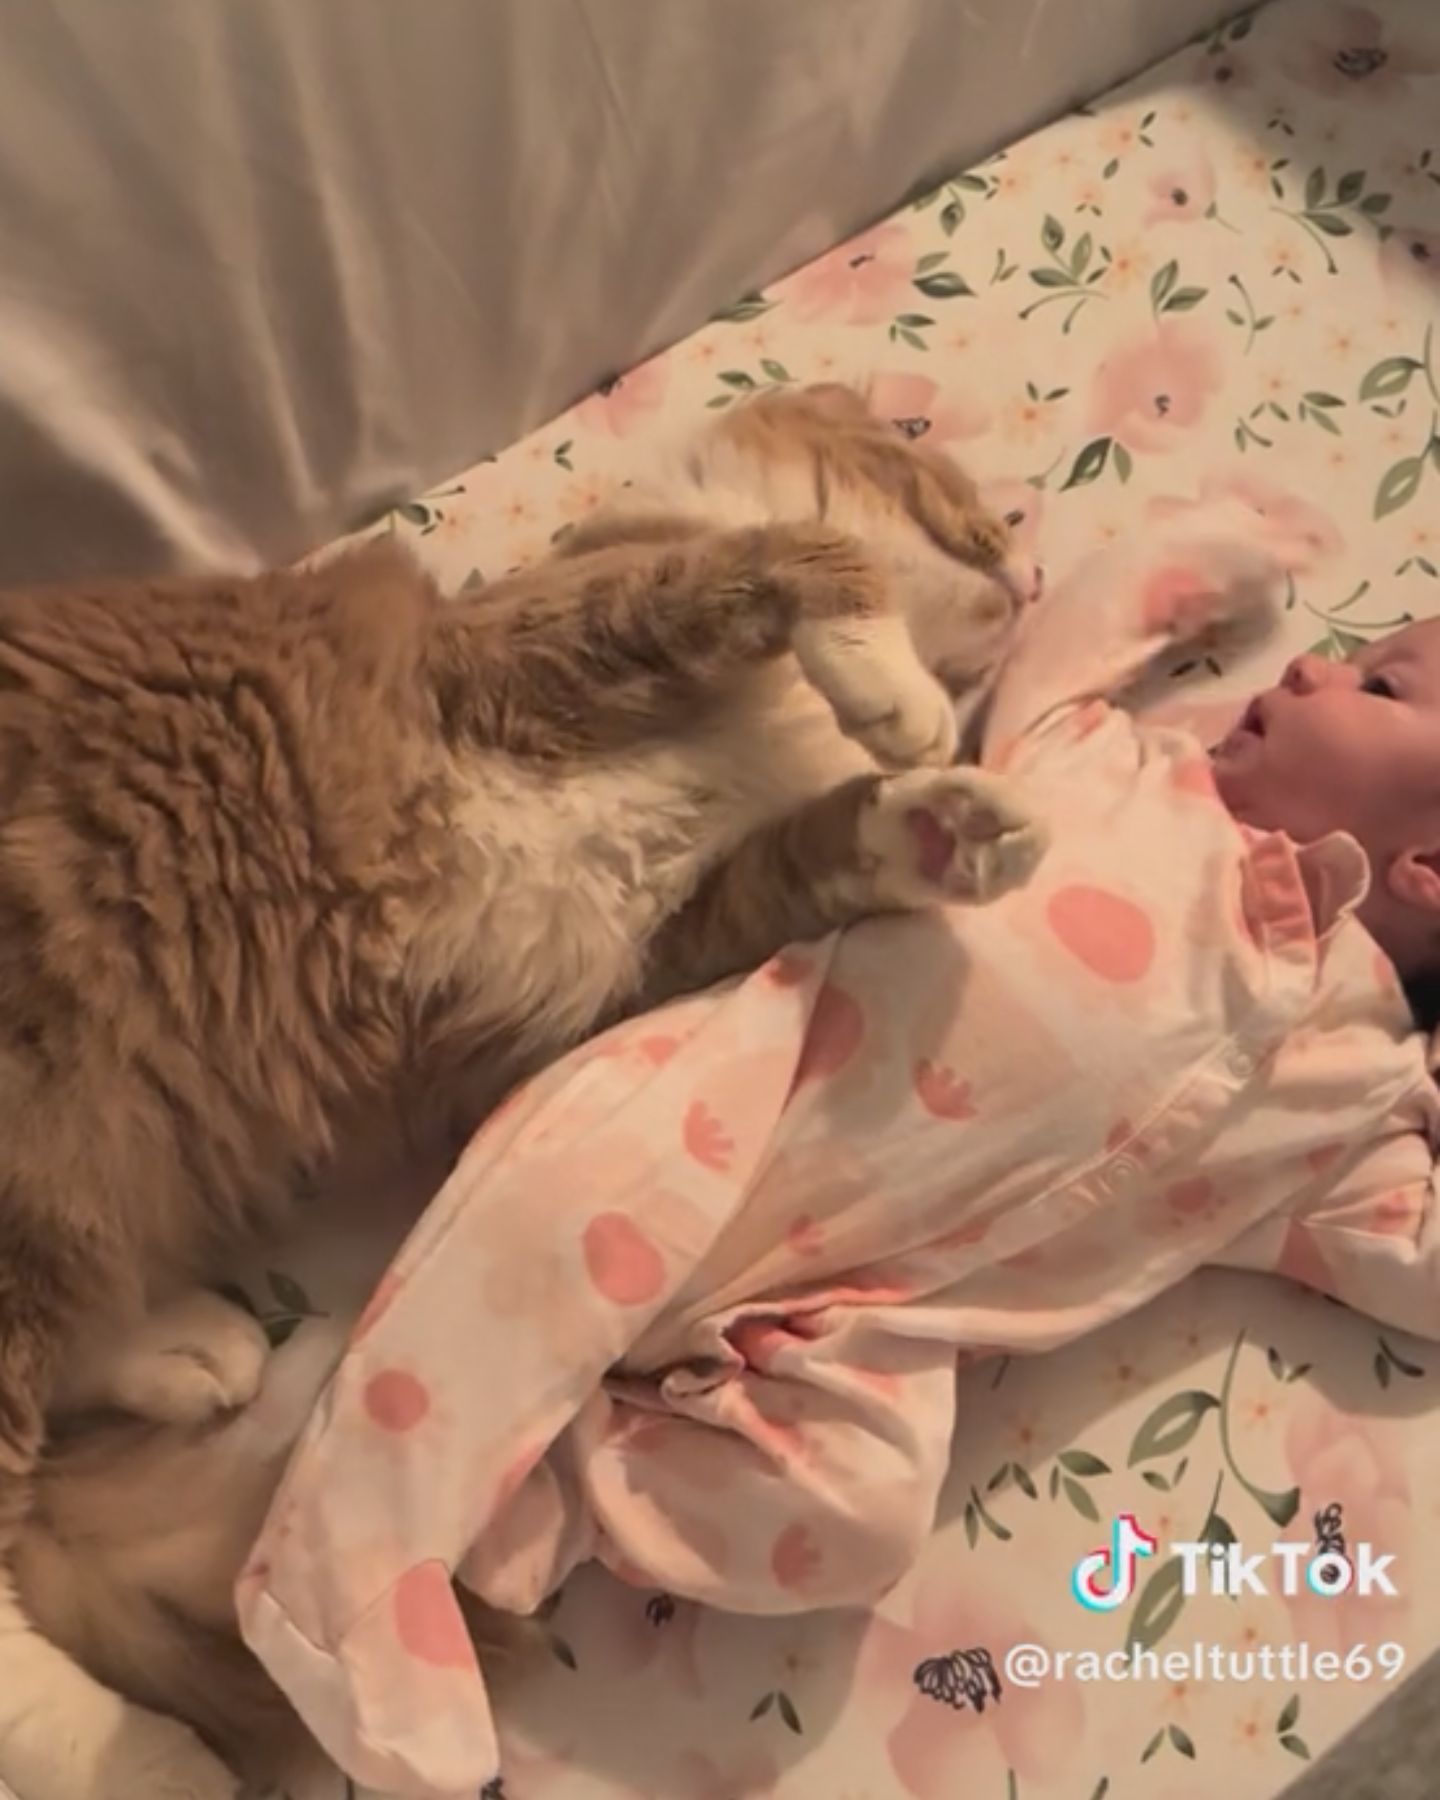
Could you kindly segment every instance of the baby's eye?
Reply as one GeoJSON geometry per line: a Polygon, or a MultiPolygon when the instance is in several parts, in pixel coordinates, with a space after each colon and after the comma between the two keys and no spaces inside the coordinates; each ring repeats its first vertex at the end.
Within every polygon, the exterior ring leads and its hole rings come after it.
{"type": "Polygon", "coordinates": [[[1396,697],[1396,689],[1389,677],[1377,672],[1370,672],[1363,677],[1361,687],[1363,692],[1392,699],[1396,697]]]}

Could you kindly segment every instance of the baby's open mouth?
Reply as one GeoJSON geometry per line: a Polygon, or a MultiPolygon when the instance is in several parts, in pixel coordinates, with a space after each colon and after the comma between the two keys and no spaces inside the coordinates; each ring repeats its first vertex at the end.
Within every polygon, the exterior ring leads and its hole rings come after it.
{"type": "Polygon", "coordinates": [[[1257,696],[1248,705],[1239,722],[1238,730],[1262,739],[1265,735],[1265,726],[1261,698],[1257,696]]]}

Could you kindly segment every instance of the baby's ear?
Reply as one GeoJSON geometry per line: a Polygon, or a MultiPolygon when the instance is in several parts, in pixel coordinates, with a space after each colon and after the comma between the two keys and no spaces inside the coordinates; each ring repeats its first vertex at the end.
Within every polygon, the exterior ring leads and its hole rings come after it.
{"type": "Polygon", "coordinates": [[[1385,874],[1385,885],[1391,896],[1406,905],[1440,918],[1440,848],[1427,850],[1415,848],[1400,852],[1393,857],[1385,874]]]}

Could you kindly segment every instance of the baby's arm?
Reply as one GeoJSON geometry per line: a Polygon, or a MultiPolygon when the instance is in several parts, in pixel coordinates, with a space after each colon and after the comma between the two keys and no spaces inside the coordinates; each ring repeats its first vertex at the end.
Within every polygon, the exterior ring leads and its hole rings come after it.
{"type": "Polygon", "coordinates": [[[1225,1266],[1276,1271],[1333,1297],[1386,1325],[1440,1340],[1440,1181],[1437,1177],[1435,1149],[1424,1130],[1413,1128],[1388,1131],[1340,1166],[1334,1180],[1314,1183],[1292,1210],[1263,1219],[1212,1261],[1225,1266]]]}
{"type": "Polygon", "coordinates": [[[1000,763],[1017,740],[1087,702],[1112,697],[1132,684],[1156,660],[1222,626],[1264,618],[1274,599],[1282,571],[1252,509],[1234,500],[1198,507],[1134,542],[1118,543],[1087,558],[1030,615],[1019,642],[999,675],[984,730],[982,761],[1000,763]]]}

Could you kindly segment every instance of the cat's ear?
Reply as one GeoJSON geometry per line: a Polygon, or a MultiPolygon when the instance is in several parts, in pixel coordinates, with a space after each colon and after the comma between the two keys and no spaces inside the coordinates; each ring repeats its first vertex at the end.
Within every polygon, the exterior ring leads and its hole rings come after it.
{"type": "Polygon", "coordinates": [[[869,425],[889,430],[872,410],[865,396],[856,388],[840,382],[811,383],[798,391],[798,399],[820,417],[838,424],[855,425],[869,425]]]}
{"type": "Polygon", "coordinates": [[[942,552],[981,570],[997,571],[1010,550],[1010,532],[1004,521],[982,504],[975,484],[959,465],[942,454],[911,443],[883,427],[879,433],[869,434],[838,454],[850,457],[864,477],[899,506],[942,552]]]}

